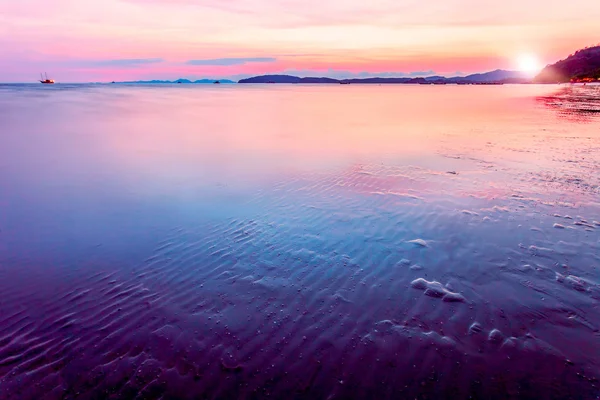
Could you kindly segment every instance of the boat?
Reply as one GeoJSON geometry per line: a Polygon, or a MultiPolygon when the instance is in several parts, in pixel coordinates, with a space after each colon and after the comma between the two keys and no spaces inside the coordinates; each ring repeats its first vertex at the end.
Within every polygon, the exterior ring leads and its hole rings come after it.
{"type": "Polygon", "coordinates": [[[218,81],[214,81],[214,84],[220,84],[220,81],[216,80],[218,81]]]}
{"type": "Polygon", "coordinates": [[[341,81],[338,83],[343,84],[350,84],[350,82],[346,81],[341,81]]]}
{"type": "Polygon", "coordinates": [[[56,82],[53,79],[49,79],[46,73],[45,76],[45,80],[44,77],[40,72],[40,78],[41,76],[40,83],[45,84],[53,84],[56,82]]]}

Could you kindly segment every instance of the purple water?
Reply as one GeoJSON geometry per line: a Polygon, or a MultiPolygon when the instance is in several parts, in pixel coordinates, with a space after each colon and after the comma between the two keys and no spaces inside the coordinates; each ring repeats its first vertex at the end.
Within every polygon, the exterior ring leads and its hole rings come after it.
{"type": "Polygon", "coordinates": [[[61,85],[50,86],[0,85],[0,399],[201,398],[499,398],[597,398],[600,361],[600,87],[515,85],[491,86],[250,85],[191,86],[61,85]]]}

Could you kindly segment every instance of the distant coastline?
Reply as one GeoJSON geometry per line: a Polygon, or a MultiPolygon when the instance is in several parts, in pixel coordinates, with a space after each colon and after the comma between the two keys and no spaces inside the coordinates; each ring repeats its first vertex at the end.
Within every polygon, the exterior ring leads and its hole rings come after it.
{"type": "Polygon", "coordinates": [[[261,83],[313,84],[421,84],[493,84],[516,83],[531,83],[531,78],[526,77],[523,73],[516,71],[496,70],[491,72],[475,74],[460,77],[427,76],[429,77],[379,77],[338,79],[326,77],[301,77],[290,75],[267,75],[257,76],[240,80],[238,83],[242,84],[261,83]]]}
{"type": "Polygon", "coordinates": [[[357,78],[339,79],[327,77],[300,77],[292,75],[261,75],[242,79],[237,82],[226,79],[209,79],[191,80],[181,78],[173,81],[165,80],[148,80],[117,82],[111,82],[118,84],[212,84],[216,83],[227,84],[232,84],[236,83],[245,84],[251,83],[306,84],[433,84],[493,84],[516,83],[531,83],[531,78],[526,77],[523,73],[516,71],[496,70],[490,72],[474,74],[465,76],[449,77],[439,76],[413,77],[379,77],[357,78]]]}

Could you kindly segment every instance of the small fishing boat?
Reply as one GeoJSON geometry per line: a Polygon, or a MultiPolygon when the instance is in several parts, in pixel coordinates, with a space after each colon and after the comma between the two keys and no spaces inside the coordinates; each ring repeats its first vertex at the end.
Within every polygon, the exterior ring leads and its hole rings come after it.
{"type": "Polygon", "coordinates": [[[45,79],[44,77],[41,73],[40,75],[41,79],[40,78],[40,83],[45,84],[53,84],[56,82],[53,79],[49,79],[46,73],[45,75],[45,79]]]}
{"type": "Polygon", "coordinates": [[[221,82],[217,80],[218,81],[214,81],[213,84],[220,84],[221,82]]]}

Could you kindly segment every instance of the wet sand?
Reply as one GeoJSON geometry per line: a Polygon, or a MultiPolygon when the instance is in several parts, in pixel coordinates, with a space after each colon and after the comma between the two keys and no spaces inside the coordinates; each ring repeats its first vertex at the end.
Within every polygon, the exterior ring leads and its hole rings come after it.
{"type": "Polygon", "coordinates": [[[509,87],[492,88],[296,88],[206,89],[74,88],[75,94],[11,89],[0,93],[0,118],[17,137],[3,133],[0,139],[7,169],[0,174],[2,214],[0,228],[0,399],[200,398],[340,398],[490,398],[594,399],[599,395],[600,335],[600,116],[593,111],[600,103],[597,88],[509,87]],[[51,119],[35,122],[24,118],[30,106],[24,100],[8,106],[7,95],[61,102],[54,111],[83,118],[74,125],[51,119]],[[235,123],[224,117],[243,104],[251,109],[235,123]],[[362,106],[364,113],[325,119],[352,106],[362,106]],[[258,118],[256,111],[280,104],[276,116],[258,118]],[[440,105],[451,97],[461,100],[445,111],[440,105]],[[399,117],[390,99],[407,108],[399,117]],[[206,119],[216,108],[223,110],[222,118],[206,119]],[[93,109],[100,103],[105,113],[101,119],[93,109]],[[307,98],[315,98],[320,107],[306,106],[307,98]],[[68,104],[68,96],[78,96],[80,104],[68,104]],[[167,102],[176,102],[182,111],[174,112],[167,102]],[[203,132],[225,132],[206,138],[203,132]]]}

